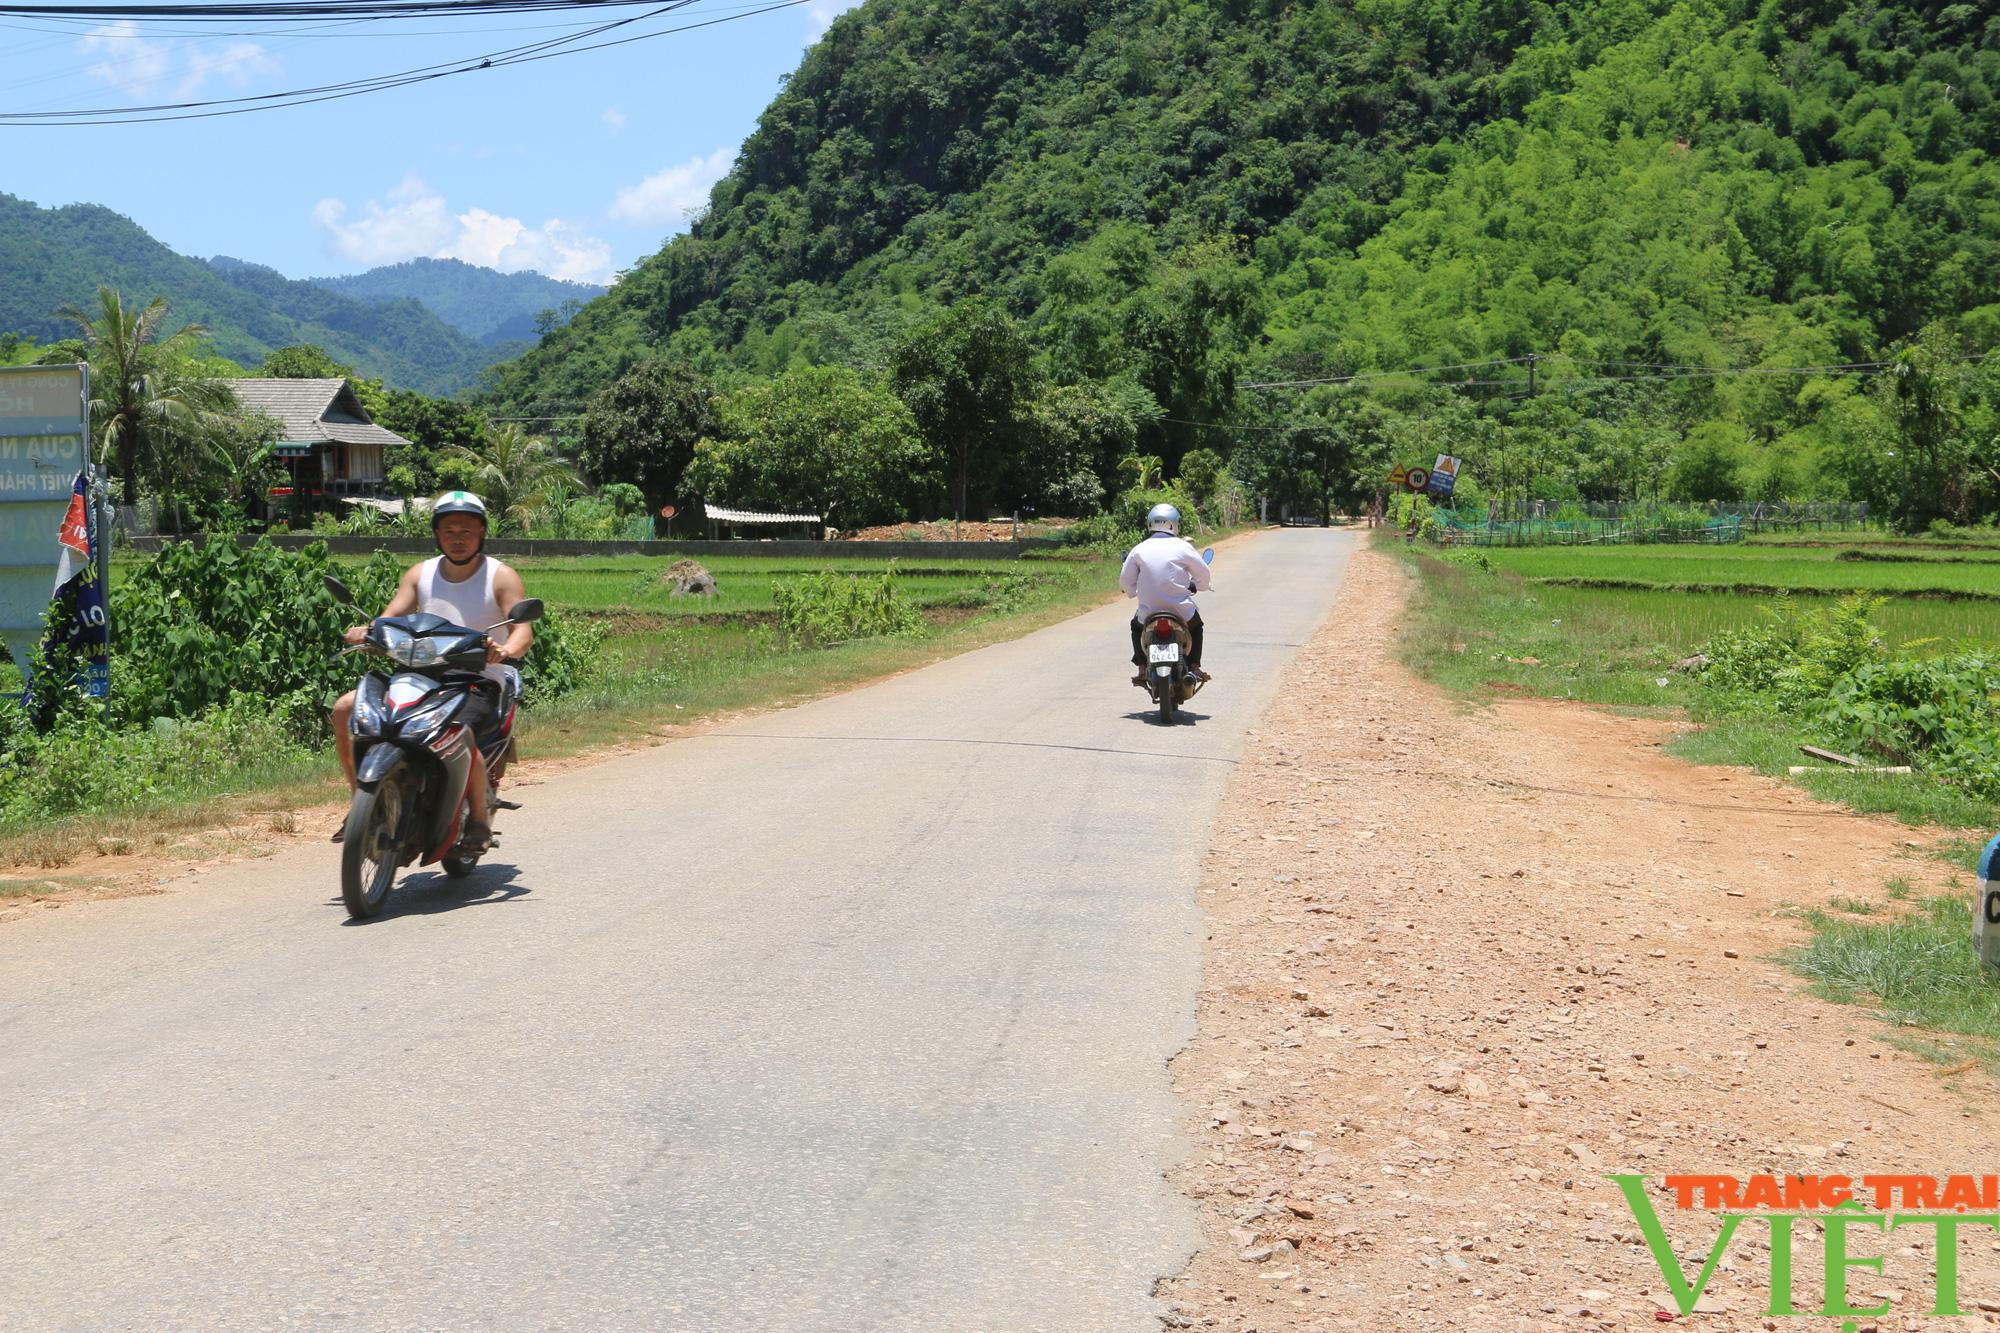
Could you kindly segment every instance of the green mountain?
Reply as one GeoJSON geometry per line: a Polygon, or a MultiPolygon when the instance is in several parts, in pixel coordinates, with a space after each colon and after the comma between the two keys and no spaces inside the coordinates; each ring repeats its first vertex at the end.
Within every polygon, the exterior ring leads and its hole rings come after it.
{"type": "Polygon", "coordinates": [[[74,335],[74,327],[54,316],[68,302],[90,307],[98,285],[114,286],[132,302],[167,296],[170,328],[191,321],[206,325],[218,353],[254,368],[270,350],[299,343],[316,343],[366,375],[432,394],[454,392],[475,383],[483,369],[512,348],[489,348],[448,325],[416,301],[364,302],[237,260],[200,261],[173,252],[127,218],[94,204],[48,209],[0,193],[0,329],[50,341],[74,335]]]}
{"type": "Polygon", "coordinates": [[[534,342],[540,334],[536,325],[545,312],[554,312],[554,322],[561,323],[575,306],[605,294],[605,287],[556,279],[532,272],[505,273],[453,259],[419,258],[349,276],[315,278],[310,281],[331,291],[368,302],[402,298],[414,298],[453,327],[483,343],[534,342]]]}
{"type": "MultiPolygon", "coordinates": [[[[1720,420],[1751,446],[1825,454],[1859,378],[1705,374],[1666,384],[1667,366],[1790,368],[1882,359],[1897,343],[1942,320],[1954,345],[1976,354],[2000,338],[2000,12],[1989,5],[1904,0],[1037,0],[872,0],[835,22],[770,105],[702,217],[496,379],[496,400],[524,413],[565,411],[656,350],[728,378],[824,361],[871,367],[928,311],[974,293],[996,297],[1022,325],[1051,379],[1138,384],[1160,408],[1141,441],[1172,461],[1196,443],[1228,451],[1241,427],[1303,413],[1313,394],[1237,386],[1489,361],[1452,374],[1481,412],[1530,388],[1578,418],[1625,419],[1638,404],[1677,434],[1720,420]]],[[[1622,487],[1577,467],[1574,487],[1588,495],[1622,487]]],[[[1811,469],[1770,487],[1839,487],[1811,469]]],[[[1414,394],[1437,376],[1390,379],[1414,394]]]]}

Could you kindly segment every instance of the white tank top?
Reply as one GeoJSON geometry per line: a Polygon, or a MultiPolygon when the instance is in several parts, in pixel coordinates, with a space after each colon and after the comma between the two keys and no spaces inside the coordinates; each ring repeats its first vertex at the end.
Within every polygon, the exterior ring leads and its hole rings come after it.
{"type": "MultiPolygon", "coordinates": [[[[491,557],[484,558],[471,576],[456,583],[443,576],[444,560],[440,555],[423,563],[418,579],[418,612],[437,615],[457,624],[480,631],[505,619],[506,610],[498,604],[494,588],[498,563],[491,557]]],[[[486,668],[484,674],[493,679],[504,681],[510,669],[494,663],[486,668]]]]}

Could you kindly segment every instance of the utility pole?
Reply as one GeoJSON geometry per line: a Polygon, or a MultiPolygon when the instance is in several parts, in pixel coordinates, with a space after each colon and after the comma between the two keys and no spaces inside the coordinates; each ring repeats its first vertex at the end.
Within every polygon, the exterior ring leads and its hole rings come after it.
{"type": "Polygon", "coordinates": [[[1530,352],[1527,357],[1528,375],[1528,396],[1533,397],[1536,391],[1536,378],[1538,358],[1538,354],[1530,352]]]}

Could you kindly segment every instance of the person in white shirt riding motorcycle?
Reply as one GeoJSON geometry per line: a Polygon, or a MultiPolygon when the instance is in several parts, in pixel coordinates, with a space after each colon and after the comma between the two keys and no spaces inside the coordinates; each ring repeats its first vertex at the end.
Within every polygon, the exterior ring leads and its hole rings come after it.
{"type": "Polygon", "coordinates": [[[1181,513],[1171,504],[1159,504],[1147,513],[1147,536],[1128,553],[1121,570],[1120,585],[1126,596],[1138,599],[1138,611],[1130,625],[1133,664],[1139,669],[1131,683],[1146,687],[1145,660],[1140,641],[1144,623],[1163,611],[1177,616],[1187,624],[1191,640],[1187,671],[1204,683],[1212,678],[1201,667],[1204,627],[1192,594],[1210,587],[1210,569],[1193,546],[1179,536],[1181,513]]]}
{"type": "MultiPolygon", "coordinates": [[[[508,609],[526,598],[521,577],[507,565],[483,553],[488,527],[487,509],[479,496],[464,490],[441,494],[432,507],[431,526],[440,555],[413,566],[403,574],[396,592],[381,614],[384,618],[424,612],[476,629],[504,621],[508,609]]],[[[469,813],[458,847],[473,853],[485,850],[491,840],[487,765],[479,746],[474,744],[468,794],[469,813]]],[[[488,639],[486,677],[503,687],[512,668],[502,664],[508,659],[520,660],[534,641],[531,624],[510,625],[504,644],[488,639]]],[[[332,727],[336,750],[352,792],[357,780],[350,724],[355,695],[351,690],[333,705],[332,727]]],[[[493,701],[484,689],[472,692],[460,719],[479,736],[499,719],[493,701]]],[[[364,641],[369,627],[361,624],[345,631],[344,642],[356,646],[364,641]]],[[[345,824],[331,838],[341,842],[345,824]]]]}

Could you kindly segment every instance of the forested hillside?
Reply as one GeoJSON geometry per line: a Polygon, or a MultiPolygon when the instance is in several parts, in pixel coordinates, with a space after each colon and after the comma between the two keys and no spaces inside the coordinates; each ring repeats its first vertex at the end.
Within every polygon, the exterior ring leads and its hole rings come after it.
{"type": "Polygon", "coordinates": [[[1094,386],[1133,412],[1138,447],[1173,462],[1196,445],[1235,455],[1238,473],[1296,488],[1336,474],[1348,498],[1391,452],[1413,462],[1433,446],[1466,453],[1480,482],[1549,497],[1864,498],[1969,518],[1995,508],[1995,481],[1967,453],[2000,402],[1987,352],[2000,337],[2000,14],[1974,4],[1613,0],[1557,6],[1515,0],[1348,0],[1342,3],[1162,0],[868,0],[810,50],[696,223],[497,378],[495,400],[519,411],[570,412],[650,355],[730,383],[824,362],[880,372],[942,306],[990,296],[1022,332],[1044,385],[1094,386]],[[1356,384],[1245,387],[1362,375],[1356,384]]]}
{"type": "Polygon", "coordinates": [[[606,288],[584,283],[563,281],[532,272],[505,273],[453,259],[419,258],[351,275],[310,279],[315,285],[368,303],[413,298],[454,328],[487,345],[534,340],[546,327],[566,321],[581,304],[604,294],[606,288]]]}
{"type": "Polygon", "coordinates": [[[413,300],[368,303],[287,278],[266,267],[226,258],[205,263],[173,252],[127,218],[92,204],[46,209],[0,193],[0,330],[49,342],[73,336],[77,330],[54,313],[68,303],[94,310],[96,288],[109,285],[140,305],[158,295],[171,301],[170,325],[197,322],[207,325],[217,353],[253,368],[272,350],[304,343],[317,344],[366,373],[398,385],[438,394],[470,386],[499,353],[454,329],[413,300]]]}

